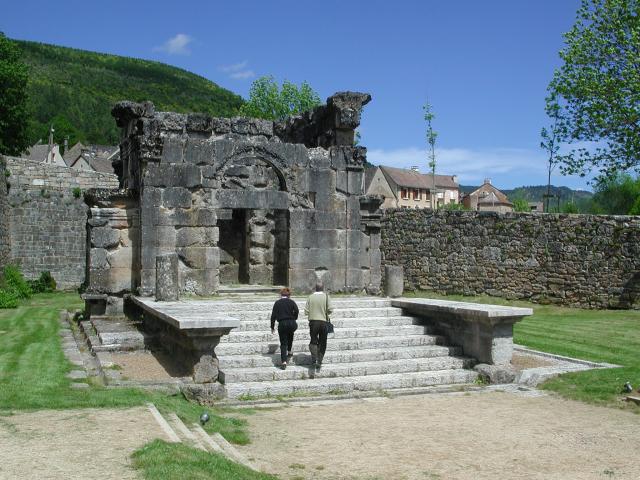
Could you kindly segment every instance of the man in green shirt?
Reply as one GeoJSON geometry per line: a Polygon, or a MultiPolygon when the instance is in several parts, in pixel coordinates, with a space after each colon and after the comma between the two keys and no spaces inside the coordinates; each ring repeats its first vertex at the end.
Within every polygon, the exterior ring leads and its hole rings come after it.
{"type": "Polygon", "coordinates": [[[320,369],[326,349],[327,339],[327,323],[330,319],[330,315],[332,311],[331,303],[328,295],[324,291],[324,287],[322,283],[318,282],[315,289],[316,291],[307,298],[305,309],[305,313],[308,317],[310,330],[310,343],[309,347],[312,358],[312,365],[318,370],[320,369]]]}

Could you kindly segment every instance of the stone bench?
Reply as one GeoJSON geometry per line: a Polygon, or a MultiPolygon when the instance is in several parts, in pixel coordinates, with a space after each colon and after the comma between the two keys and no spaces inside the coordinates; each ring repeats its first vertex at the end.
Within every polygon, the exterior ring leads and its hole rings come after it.
{"type": "Polygon", "coordinates": [[[186,301],[158,302],[149,297],[140,297],[130,296],[127,300],[143,313],[145,328],[155,335],[164,347],[189,369],[195,383],[212,383],[218,381],[218,360],[215,353],[215,349],[220,340],[221,336],[228,334],[232,329],[240,326],[240,320],[229,316],[218,315],[213,311],[211,302],[192,300],[186,301]]]}
{"type": "Polygon", "coordinates": [[[424,318],[429,325],[433,328],[435,333],[446,336],[449,342],[462,347],[465,355],[472,357],[482,363],[497,365],[510,365],[513,351],[513,325],[524,317],[533,314],[533,309],[432,299],[414,299],[400,298],[392,300],[392,306],[401,308],[408,314],[424,318]]]}

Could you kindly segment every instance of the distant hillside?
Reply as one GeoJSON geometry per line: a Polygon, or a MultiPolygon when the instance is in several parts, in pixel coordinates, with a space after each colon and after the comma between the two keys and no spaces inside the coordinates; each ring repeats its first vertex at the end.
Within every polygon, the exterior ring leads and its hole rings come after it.
{"type": "Polygon", "coordinates": [[[116,144],[119,140],[119,134],[110,112],[114,104],[119,100],[152,101],[158,110],[185,112],[206,112],[215,116],[233,116],[243,102],[241,97],[200,76],[178,68],[157,62],[92,52],[26,41],[15,41],[23,56],[23,60],[30,68],[30,83],[29,90],[34,122],[31,135],[34,142],[39,138],[46,142],[49,125],[53,120],[57,141],[62,144],[62,138],[68,135],[72,144],[79,140],[84,142],[98,144],[116,144]]]}
{"type": "MultiPolygon", "coordinates": [[[[547,191],[547,185],[541,185],[539,186],[525,186],[512,189],[499,189],[511,200],[522,198],[530,202],[543,202],[543,196],[547,191]]],[[[575,203],[579,203],[584,200],[588,200],[593,196],[592,192],[581,190],[574,190],[566,186],[558,187],[551,185],[551,193],[557,196],[559,193],[562,203],[572,201],[575,203]]],[[[478,188],[478,186],[466,186],[460,185],[460,190],[466,194],[471,192],[478,188]]]]}

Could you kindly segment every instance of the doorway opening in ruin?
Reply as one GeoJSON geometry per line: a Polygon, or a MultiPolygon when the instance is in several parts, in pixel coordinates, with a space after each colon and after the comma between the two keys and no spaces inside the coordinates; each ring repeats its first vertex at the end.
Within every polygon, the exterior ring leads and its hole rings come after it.
{"type": "Polygon", "coordinates": [[[224,285],[241,284],[264,285],[288,285],[289,231],[289,210],[273,209],[233,209],[229,220],[218,220],[219,234],[218,244],[220,251],[220,283],[224,285]]]}

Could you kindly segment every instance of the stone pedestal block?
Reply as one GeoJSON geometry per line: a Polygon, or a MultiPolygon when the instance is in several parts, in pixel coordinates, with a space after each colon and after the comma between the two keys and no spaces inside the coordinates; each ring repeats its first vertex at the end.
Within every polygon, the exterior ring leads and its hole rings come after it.
{"type": "Polygon", "coordinates": [[[169,254],[159,255],[156,258],[156,301],[177,301],[179,288],[178,273],[178,256],[174,253],[169,254]]]}
{"type": "Polygon", "coordinates": [[[386,265],[385,268],[385,292],[386,296],[391,297],[398,297],[402,296],[403,292],[404,282],[404,270],[402,266],[386,265]]]}
{"type": "Polygon", "coordinates": [[[524,317],[534,314],[532,309],[430,299],[404,299],[392,300],[392,306],[402,308],[405,314],[422,317],[436,334],[444,335],[450,343],[461,346],[465,355],[472,357],[482,363],[492,365],[509,366],[512,357],[513,347],[513,325],[524,317]]]}

